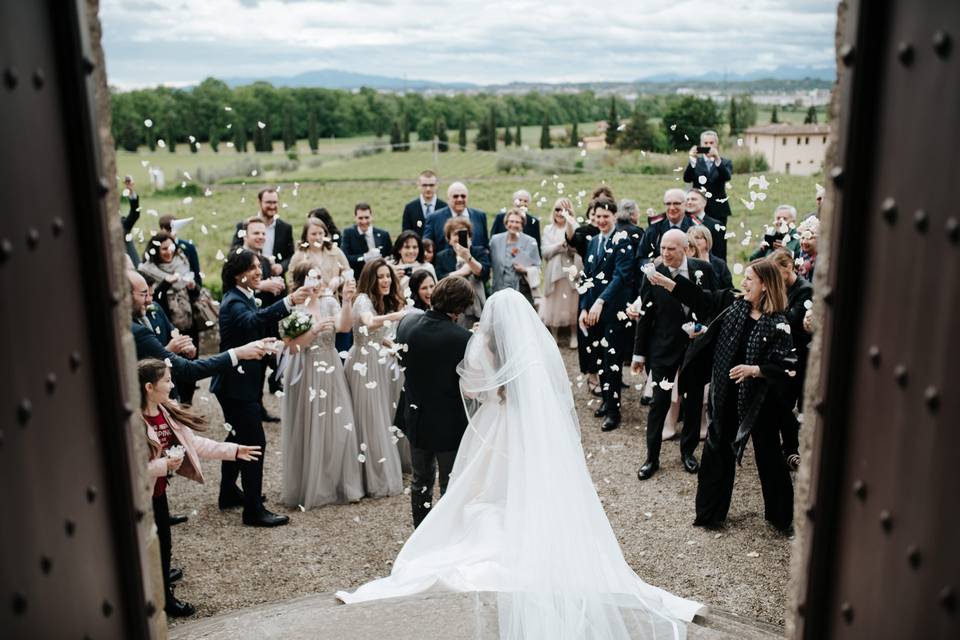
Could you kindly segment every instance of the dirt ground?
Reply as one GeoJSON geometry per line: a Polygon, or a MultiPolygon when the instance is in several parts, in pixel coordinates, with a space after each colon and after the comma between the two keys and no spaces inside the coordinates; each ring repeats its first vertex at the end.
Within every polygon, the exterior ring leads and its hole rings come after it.
{"type": "MultiPolygon", "coordinates": [[[[572,379],[579,410],[584,449],[595,484],[628,563],[644,580],[682,596],[769,623],[783,625],[791,543],[766,524],[753,454],[748,450],[738,471],[734,496],[726,528],[721,533],[692,527],[696,476],[685,472],[680,462],[678,440],[663,443],[660,471],[652,479],[641,483],[635,476],[645,454],[644,432],[647,408],[639,405],[640,392],[632,386],[625,394],[622,428],[609,434],[600,432],[600,419],[592,417],[596,403],[577,374],[576,352],[563,347],[562,352],[572,379]]],[[[189,522],[173,527],[173,566],[182,567],[186,576],[177,587],[177,597],[195,605],[200,618],[253,605],[309,594],[354,588],[367,581],[389,573],[393,559],[412,530],[409,498],[405,495],[307,511],[284,508],[280,503],[280,474],[282,462],[279,424],[265,424],[268,439],[264,490],[269,510],[290,515],[290,525],[272,529],[242,527],[239,509],[221,513],[217,507],[219,463],[203,462],[204,486],[178,477],[167,490],[172,513],[190,515],[189,522]]],[[[208,436],[223,438],[221,408],[204,383],[194,399],[196,407],[208,413],[212,422],[208,436]]],[[[279,415],[277,399],[267,395],[268,411],[279,415]]],[[[641,382],[628,374],[625,379],[629,385],[641,382]]]]}

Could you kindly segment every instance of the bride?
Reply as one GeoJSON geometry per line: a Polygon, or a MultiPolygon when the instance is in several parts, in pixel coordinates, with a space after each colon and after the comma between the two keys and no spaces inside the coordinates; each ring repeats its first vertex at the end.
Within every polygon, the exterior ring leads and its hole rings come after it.
{"type": "Polygon", "coordinates": [[[461,389],[470,422],[459,447],[448,490],[402,548],[388,577],[369,582],[352,593],[338,591],[337,598],[347,604],[429,591],[496,591],[501,639],[570,639],[685,638],[686,626],[701,606],[643,582],[626,562],[597,495],[585,461],[570,384],[558,348],[531,305],[515,290],[507,289],[490,296],[458,370],[461,389]]]}

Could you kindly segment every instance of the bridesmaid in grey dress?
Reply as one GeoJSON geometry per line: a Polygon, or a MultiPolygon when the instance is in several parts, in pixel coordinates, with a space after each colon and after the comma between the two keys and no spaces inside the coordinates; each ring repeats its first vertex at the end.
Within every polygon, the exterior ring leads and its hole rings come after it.
{"type": "Polygon", "coordinates": [[[353,401],[353,409],[360,446],[363,451],[363,474],[366,496],[381,497],[400,494],[403,490],[402,467],[410,467],[409,444],[393,423],[402,384],[402,378],[395,354],[392,350],[396,326],[406,313],[405,302],[396,274],[384,259],[377,259],[366,264],[359,278],[357,295],[353,305],[353,344],[344,363],[353,401]]]}
{"type": "Polygon", "coordinates": [[[336,331],[349,331],[352,319],[352,302],[357,288],[352,280],[343,285],[343,307],[327,288],[315,266],[304,261],[290,274],[297,287],[308,284],[323,292],[320,296],[295,309],[313,315],[313,328],[293,340],[285,340],[284,393],[281,405],[282,499],[287,506],[309,508],[330,504],[357,502],[364,494],[361,464],[358,459],[361,454],[353,413],[349,388],[334,341],[336,331]]]}

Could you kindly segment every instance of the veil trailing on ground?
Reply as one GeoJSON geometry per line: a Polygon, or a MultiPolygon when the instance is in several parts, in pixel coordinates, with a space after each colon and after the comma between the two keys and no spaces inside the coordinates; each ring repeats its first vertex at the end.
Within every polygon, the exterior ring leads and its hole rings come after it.
{"type": "Polygon", "coordinates": [[[410,595],[435,590],[497,593],[500,638],[508,640],[575,640],[678,639],[686,636],[686,625],[701,606],[643,582],[627,564],[598,497],[585,460],[569,381],[559,350],[529,302],[515,290],[505,288],[488,299],[460,366],[461,390],[470,421],[457,453],[448,489],[402,548],[389,576],[364,584],[354,592],[338,592],[336,597],[347,603],[410,595]]]}
{"type": "Polygon", "coordinates": [[[465,403],[472,417],[481,402],[501,402],[506,425],[500,447],[506,458],[506,499],[503,514],[502,562],[511,582],[499,590],[498,602],[501,638],[601,639],[652,638],[677,638],[685,636],[684,620],[690,620],[699,606],[644,583],[628,566],[597,495],[585,461],[570,384],[557,346],[531,306],[519,293],[509,289],[494,294],[486,304],[481,319],[458,371],[465,403]]]}

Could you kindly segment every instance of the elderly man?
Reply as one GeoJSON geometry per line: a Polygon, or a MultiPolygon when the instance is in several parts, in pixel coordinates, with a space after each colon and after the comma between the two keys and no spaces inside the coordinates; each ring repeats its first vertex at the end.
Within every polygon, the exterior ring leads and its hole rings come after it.
{"type": "Polygon", "coordinates": [[[392,248],[390,235],[386,230],[373,226],[373,214],[371,206],[363,201],[355,205],[355,224],[344,229],[342,233],[341,247],[358,279],[366,262],[390,255],[392,248]]]}
{"type": "Polygon", "coordinates": [[[660,255],[661,237],[671,229],[678,229],[684,232],[695,223],[686,214],[685,210],[686,194],[681,188],[671,188],[664,193],[665,217],[657,223],[651,225],[646,231],[637,251],[636,260],[639,266],[654,260],[660,255]]]}
{"type": "MultiPolygon", "coordinates": [[[[730,215],[730,207],[725,189],[726,183],[731,180],[733,171],[731,159],[721,158],[719,151],[719,137],[716,131],[708,130],[701,133],[699,146],[695,145],[690,149],[688,165],[683,174],[684,182],[691,183],[691,188],[703,191],[707,198],[706,213],[720,221],[726,228],[730,215]]],[[[716,251],[719,258],[726,259],[726,244],[724,240],[716,251]]]]}
{"type": "Polygon", "coordinates": [[[426,219],[423,238],[433,240],[436,255],[449,246],[443,230],[446,222],[452,218],[463,218],[470,222],[472,227],[472,244],[477,250],[481,247],[486,248],[489,244],[486,212],[468,207],[468,189],[462,182],[454,182],[449,186],[447,191],[449,206],[435,212],[426,219]]]}
{"type": "MultiPolygon", "coordinates": [[[[257,217],[263,221],[265,228],[265,237],[260,253],[272,260],[270,276],[284,276],[294,252],[293,234],[291,225],[280,219],[278,213],[280,205],[278,193],[276,187],[265,187],[258,192],[259,211],[257,217]]],[[[244,244],[242,231],[246,228],[246,222],[238,222],[236,226],[236,232],[232,241],[232,248],[239,248],[244,244]]]]}
{"type": "MultiPolygon", "coordinates": [[[[513,203],[513,208],[520,209],[524,216],[524,221],[522,233],[535,239],[538,253],[541,253],[541,232],[539,219],[529,214],[529,208],[531,197],[528,191],[522,189],[515,192],[512,197],[513,203]]],[[[502,210],[496,215],[490,231],[491,238],[497,234],[504,233],[507,229],[505,223],[505,217],[510,208],[502,210]]]]}
{"type": "MultiPolygon", "coordinates": [[[[690,311],[662,287],[652,286],[644,277],[639,297],[627,311],[627,316],[637,321],[631,370],[636,375],[647,365],[654,384],[653,400],[648,417],[646,433],[647,449],[646,460],[637,472],[640,480],[647,480],[659,469],[663,427],[672,399],[672,391],[688,345],[692,336],[684,329],[684,325],[697,320],[690,311]]],[[[661,239],[661,252],[662,262],[655,270],[674,279],[682,276],[707,290],[716,290],[714,270],[708,262],[687,257],[686,250],[689,243],[687,235],[679,229],[669,229],[661,239]]],[[[683,466],[689,473],[694,473],[700,468],[694,453],[699,441],[702,389],[699,393],[690,392],[682,399],[684,416],[680,442],[680,453],[683,466]]]]}
{"type": "Polygon", "coordinates": [[[437,197],[438,176],[432,170],[424,170],[419,174],[417,183],[420,191],[420,196],[406,204],[402,216],[402,231],[412,230],[419,235],[423,233],[425,219],[435,211],[447,207],[447,203],[437,197]]]}
{"type": "Polygon", "coordinates": [[[765,233],[757,249],[750,257],[750,261],[766,257],[782,247],[791,252],[794,257],[798,256],[800,252],[799,232],[796,226],[797,209],[790,204],[781,204],[775,209],[773,225],[766,228],[765,233]]]}
{"type": "Polygon", "coordinates": [[[692,189],[687,192],[685,199],[685,211],[694,223],[702,225],[709,231],[712,241],[710,253],[718,257],[722,257],[717,254],[717,247],[725,244],[725,228],[717,219],[712,217],[705,212],[707,200],[704,194],[700,190],[692,189]]]}
{"type": "Polygon", "coordinates": [[[620,401],[623,357],[621,331],[624,322],[620,317],[630,299],[634,277],[632,248],[625,234],[617,233],[615,229],[616,202],[604,195],[593,201],[594,223],[600,232],[588,244],[584,263],[582,293],[579,300],[579,326],[590,346],[591,356],[601,360],[599,376],[603,402],[593,415],[605,418],[602,427],[603,432],[619,428],[621,420],[620,401]]]}

